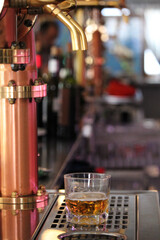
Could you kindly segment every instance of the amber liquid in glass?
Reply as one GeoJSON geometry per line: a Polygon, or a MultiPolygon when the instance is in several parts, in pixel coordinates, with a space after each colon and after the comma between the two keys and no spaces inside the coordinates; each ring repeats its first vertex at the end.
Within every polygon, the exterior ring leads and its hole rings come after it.
{"type": "Polygon", "coordinates": [[[75,193],[71,193],[66,200],[66,205],[69,212],[76,216],[80,216],[82,215],[86,216],[95,215],[100,215],[104,213],[108,213],[109,201],[105,193],[93,192],[79,192],[75,193]]]}

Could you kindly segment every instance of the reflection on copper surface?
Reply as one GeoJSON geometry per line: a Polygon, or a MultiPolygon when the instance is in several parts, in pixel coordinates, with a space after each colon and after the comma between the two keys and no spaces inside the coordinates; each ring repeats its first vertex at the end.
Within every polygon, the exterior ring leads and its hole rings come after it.
{"type": "Polygon", "coordinates": [[[13,205],[7,204],[0,204],[0,239],[3,240],[27,240],[32,239],[39,222],[40,222],[42,216],[41,214],[45,209],[48,204],[48,201],[45,201],[37,203],[29,204],[20,204],[16,205],[12,204],[13,205]]]}
{"type": "Polygon", "coordinates": [[[3,240],[9,239],[10,240],[29,240],[33,234],[37,226],[38,222],[38,211],[37,209],[34,209],[30,210],[26,210],[22,211],[16,210],[1,210],[0,213],[0,239],[3,240]]]}

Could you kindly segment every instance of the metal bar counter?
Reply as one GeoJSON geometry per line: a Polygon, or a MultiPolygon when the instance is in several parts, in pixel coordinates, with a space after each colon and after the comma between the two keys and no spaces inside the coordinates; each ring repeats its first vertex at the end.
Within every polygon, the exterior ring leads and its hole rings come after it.
{"type": "MultiPolygon", "coordinates": [[[[92,232],[91,226],[84,226],[87,228],[79,229],[75,224],[73,232],[73,224],[72,226],[66,222],[65,209],[65,197],[63,193],[56,193],[50,195],[50,199],[51,203],[44,215],[33,235],[32,240],[60,239],[67,240],[72,239],[70,240],[83,239],[83,240],[90,239],[100,239],[135,240],[160,240],[160,215],[158,195],[156,191],[112,191],[110,195],[110,204],[108,220],[106,225],[100,225],[97,232],[92,232]],[[60,238],[56,237],[62,234],[60,238]],[[50,235],[47,236],[48,230],[50,235]]],[[[54,191],[48,191],[53,193],[54,191]]]]}

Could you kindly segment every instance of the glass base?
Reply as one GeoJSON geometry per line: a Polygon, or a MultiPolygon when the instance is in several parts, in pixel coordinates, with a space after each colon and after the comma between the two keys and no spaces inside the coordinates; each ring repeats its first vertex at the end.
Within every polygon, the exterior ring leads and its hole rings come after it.
{"type": "Polygon", "coordinates": [[[107,222],[108,214],[106,213],[104,213],[100,215],[90,215],[86,216],[82,215],[74,215],[71,213],[66,213],[66,218],[67,222],[80,225],[98,225],[103,224],[107,222]]]}

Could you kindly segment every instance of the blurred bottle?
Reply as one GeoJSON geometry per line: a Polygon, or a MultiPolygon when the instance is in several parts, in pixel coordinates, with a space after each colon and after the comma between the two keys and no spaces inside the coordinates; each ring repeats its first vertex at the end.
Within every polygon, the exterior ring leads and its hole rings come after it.
{"type": "Polygon", "coordinates": [[[75,137],[76,131],[75,122],[76,116],[75,112],[76,106],[76,100],[75,102],[76,96],[76,81],[74,77],[73,61],[73,57],[72,52],[71,45],[69,42],[68,47],[68,49],[67,54],[65,60],[65,67],[62,68],[60,72],[61,81],[59,85],[59,97],[60,107],[58,113],[58,137],[64,139],[72,139],[75,137]]]}
{"type": "Polygon", "coordinates": [[[48,73],[49,77],[48,84],[48,96],[47,115],[47,132],[48,136],[51,136],[56,137],[57,135],[57,119],[59,106],[58,97],[58,88],[59,80],[60,62],[61,56],[60,58],[61,53],[61,49],[55,46],[51,47],[50,56],[48,63],[48,73]]]}

